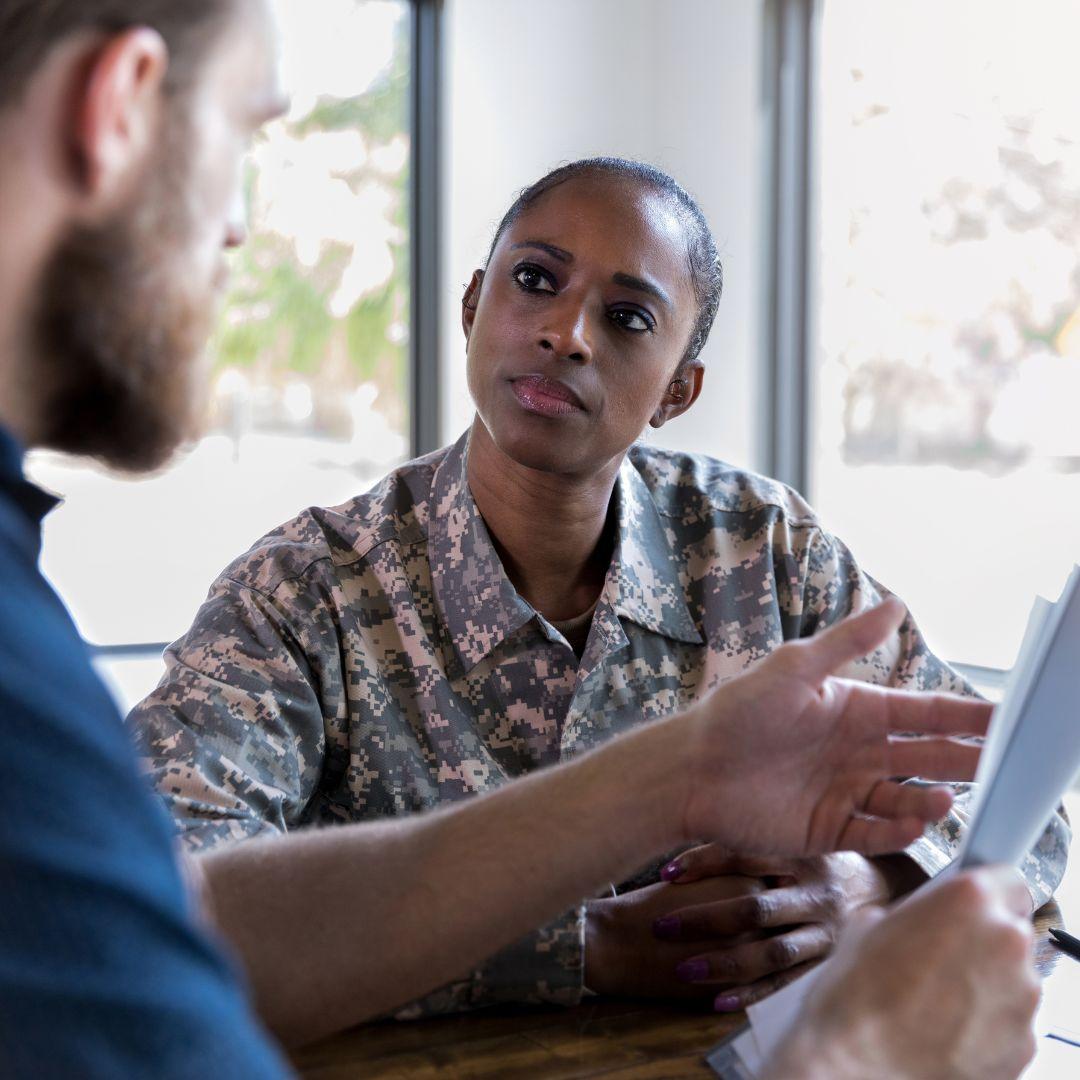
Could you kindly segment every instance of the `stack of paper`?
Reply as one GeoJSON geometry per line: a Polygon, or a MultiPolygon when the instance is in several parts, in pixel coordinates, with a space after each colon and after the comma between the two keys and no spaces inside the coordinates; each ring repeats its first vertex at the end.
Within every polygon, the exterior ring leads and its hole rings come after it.
{"type": "MultiPolygon", "coordinates": [[[[1017,865],[1041,836],[1068,786],[1080,770],[1080,567],[1074,567],[1058,603],[1037,599],[1001,704],[995,709],[976,777],[979,786],[973,802],[971,822],[961,853],[951,869],[1002,863],[1017,865]]],[[[757,1076],[765,1059],[789,1029],[817,975],[825,968],[822,964],[815,971],[747,1010],[751,1022],[713,1050],[706,1060],[724,1080],[750,1080],[757,1076]]]]}

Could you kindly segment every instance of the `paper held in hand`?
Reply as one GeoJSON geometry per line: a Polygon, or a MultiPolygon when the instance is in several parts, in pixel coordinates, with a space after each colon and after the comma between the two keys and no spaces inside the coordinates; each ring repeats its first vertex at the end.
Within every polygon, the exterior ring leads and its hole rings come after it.
{"type": "MultiPolygon", "coordinates": [[[[972,805],[970,825],[958,858],[948,870],[997,863],[1018,865],[1042,834],[1066,790],[1080,770],[1080,566],[1074,568],[1057,603],[1037,598],[1015,663],[999,706],[995,709],[976,776],[978,786],[972,805]]],[[[749,1023],[710,1052],[708,1062],[724,1080],[748,1080],[758,1075],[765,1060],[787,1031],[818,975],[825,969],[824,963],[806,976],[748,1009],[749,1023]]]]}

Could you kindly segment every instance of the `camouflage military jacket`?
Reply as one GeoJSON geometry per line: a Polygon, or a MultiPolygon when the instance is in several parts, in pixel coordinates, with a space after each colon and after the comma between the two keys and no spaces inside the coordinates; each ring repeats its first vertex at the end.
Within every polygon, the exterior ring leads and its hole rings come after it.
{"type": "MultiPolygon", "coordinates": [[[[641,722],[680,710],[779,646],[878,601],[882,592],[795,493],[773,482],[705,458],[635,445],[624,460],[615,489],[617,528],[615,551],[580,662],[558,630],[521,597],[506,576],[466,482],[467,436],[456,445],[400,467],[365,495],[332,509],[310,509],[260,540],[218,578],[188,633],[168,649],[164,680],[129,717],[151,773],[190,850],[311,825],[405,814],[484,791],[545,765],[571,757],[641,722]]],[[[506,1000],[576,1002],[582,992],[583,914],[579,907],[491,959],[483,968],[432,996],[413,1012],[446,1010],[506,1000]]],[[[924,690],[971,691],[965,682],[932,654],[910,618],[890,643],[847,673],[869,681],[924,690]]],[[[1057,818],[1027,863],[1027,878],[1038,903],[1046,900],[1063,873],[1069,832],[1057,818]]],[[[945,867],[955,852],[965,812],[963,797],[951,817],[916,842],[908,852],[929,875],[945,867]]]]}

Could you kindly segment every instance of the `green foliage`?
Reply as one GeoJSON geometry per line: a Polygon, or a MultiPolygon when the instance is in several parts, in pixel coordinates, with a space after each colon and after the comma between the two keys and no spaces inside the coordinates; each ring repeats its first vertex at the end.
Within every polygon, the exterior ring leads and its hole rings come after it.
{"type": "MultiPolygon", "coordinates": [[[[375,174],[358,162],[358,168],[344,178],[352,185],[373,181],[389,187],[393,196],[389,215],[403,238],[392,247],[393,271],[384,288],[361,298],[341,320],[331,315],[330,304],[352,252],[343,245],[328,244],[313,269],[300,264],[289,240],[272,233],[256,233],[234,259],[233,279],[212,349],[217,370],[234,367],[283,376],[292,373],[312,378],[326,361],[333,343],[344,341],[355,382],[373,380],[392,394],[407,387],[407,344],[391,341],[388,332],[393,323],[407,323],[409,188],[408,164],[393,178],[375,174]]],[[[307,116],[286,125],[286,132],[295,140],[322,131],[358,130],[372,151],[408,132],[409,76],[409,20],[401,20],[391,64],[367,94],[348,100],[322,98],[307,116]]],[[[256,177],[249,174],[245,186],[251,195],[256,177]]]]}

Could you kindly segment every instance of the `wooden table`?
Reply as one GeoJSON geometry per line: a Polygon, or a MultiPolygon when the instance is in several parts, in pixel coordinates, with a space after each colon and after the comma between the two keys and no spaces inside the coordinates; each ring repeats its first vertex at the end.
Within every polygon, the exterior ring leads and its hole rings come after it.
{"type": "MultiPolygon", "coordinates": [[[[367,1025],[308,1047],[294,1055],[294,1063],[305,1080],[351,1080],[355,1078],[469,1080],[509,1077],[562,1078],[604,1077],[608,1080],[677,1080],[684,1077],[704,1078],[713,1075],[702,1060],[707,1050],[744,1021],[744,1015],[720,1016],[651,1002],[597,999],[572,1009],[493,1009],[435,1020],[367,1025]]],[[[1057,949],[1048,938],[1047,928],[1068,925],[1080,937],[1080,855],[1078,851],[1054,902],[1045,906],[1036,916],[1036,961],[1044,980],[1044,1008],[1061,1017],[1075,1017],[1072,1027],[1080,1026],[1080,962],[1057,949]]],[[[1080,800],[1071,799],[1069,807],[1074,824],[1080,800]]]]}

